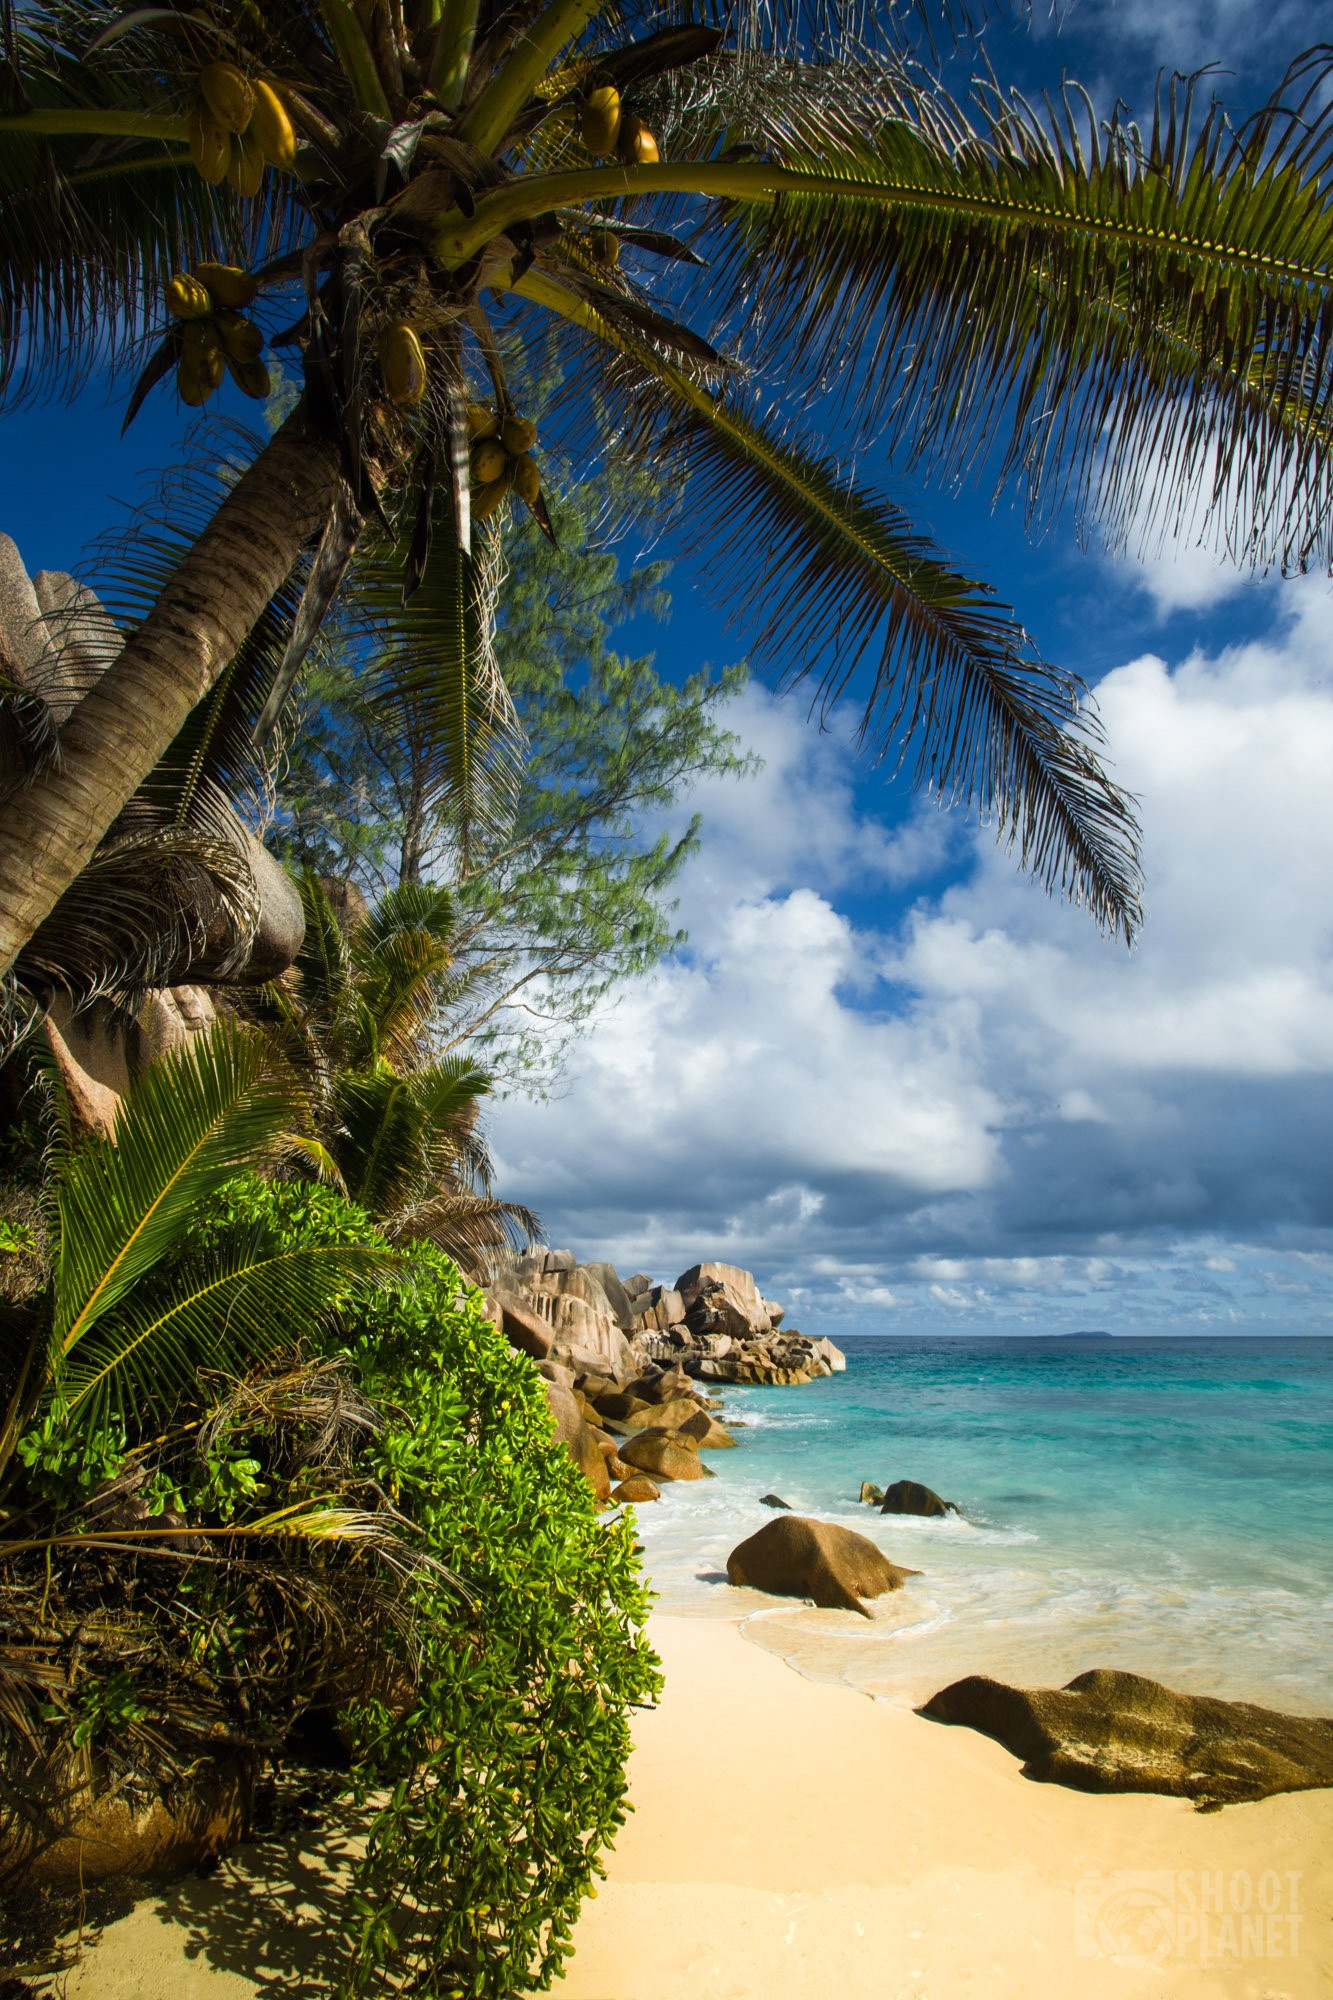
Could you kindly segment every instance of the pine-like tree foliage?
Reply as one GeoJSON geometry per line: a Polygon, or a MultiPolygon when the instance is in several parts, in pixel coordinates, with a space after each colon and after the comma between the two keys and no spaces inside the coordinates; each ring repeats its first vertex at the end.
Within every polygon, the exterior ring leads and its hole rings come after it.
{"type": "Polygon", "coordinates": [[[396,1241],[430,1240],[474,1275],[485,1275],[496,1256],[533,1240],[537,1219],[521,1205],[501,1201],[494,1193],[491,1158],[479,1125],[480,1104],[493,1088],[491,1076],[471,1057],[446,1050],[450,1021],[475,975],[457,966],[458,918],[451,892],[433,883],[401,883],[362,914],[338,920],[327,890],[310,874],[301,882],[307,932],[292,978],[267,988],[250,1004],[258,1019],[307,1086],[321,1148],[320,1167],[396,1241]]]}

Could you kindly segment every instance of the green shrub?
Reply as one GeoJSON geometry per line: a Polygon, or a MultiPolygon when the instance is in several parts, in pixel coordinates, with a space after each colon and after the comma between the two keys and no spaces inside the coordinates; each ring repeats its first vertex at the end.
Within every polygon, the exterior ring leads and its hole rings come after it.
{"type": "MultiPolygon", "coordinates": [[[[561,1965],[580,1902],[600,1870],[598,1856],[624,1818],[630,1709],[655,1697],[660,1678],[640,1630],[647,1607],[628,1520],[598,1521],[589,1489],[553,1436],[545,1394],[532,1364],[509,1348],[441,1251],[415,1245],[408,1271],[355,1302],[325,1345],[350,1359],[360,1391],[385,1419],[362,1460],[439,1567],[416,1570],[404,1583],[410,1615],[401,1627],[367,1636],[367,1690],[348,1710],[358,1748],[353,1780],[362,1796],[389,1791],[374,1823],[356,1897],[346,1993],[397,1991],[497,2000],[546,1985],[561,1965]]],[[[321,1187],[240,1182],[225,1194],[219,1219],[251,1221],[278,1238],[345,1243],[373,1240],[369,1219],[321,1187]]]]}

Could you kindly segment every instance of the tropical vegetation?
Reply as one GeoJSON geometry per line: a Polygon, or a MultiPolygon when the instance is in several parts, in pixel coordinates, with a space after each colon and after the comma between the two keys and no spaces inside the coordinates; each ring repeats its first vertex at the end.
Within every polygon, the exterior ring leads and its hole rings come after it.
{"type": "Polygon", "coordinates": [[[25,1281],[8,1287],[2,1348],[6,1423],[0,1450],[0,1874],[14,1882],[104,1796],[176,1806],[221,1766],[251,1784],[264,1762],[281,1764],[296,1728],[323,1713],[348,1743],[341,1789],[368,1804],[369,1833],[338,1976],[345,1991],[503,1996],[548,1980],[563,1958],[574,1914],[623,1811],[627,1708],[652,1696],[656,1672],[638,1633],[644,1608],[628,1525],[597,1523],[589,1490],[552,1434],[539,1378],[506,1344],[435,1245],[391,1246],[365,1213],[319,1183],[289,1176],[311,1124],[296,1076],[259,1032],[222,1025],[152,1070],[121,1108],[115,1141],[69,1143],[54,1099],[54,1159],[41,1195],[50,1254],[12,1227],[4,1261],[25,1260],[25,1281]]]}
{"type": "Polygon", "coordinates": [[[483,1275],[498,1255],[532,1241],[538,1226],[530,1211],[495,1198],[491,1159],[478,1123],[480,1104],[493,1082],[468,1053],[444,1046],[450,1019],[476,975],[457,967],[457,924],[452,893],[436,883],[404,882],[386,893],[374,907],[351,908],[340,918],[319,878],[307,874],[301,883],[306,932],[290,978],[263,987],[250,1009],[305,1083],[323,1158],[344,1193],[373,1217],[391,1240],[431,1240],[471,1273],[483,1275]]]}
{"type": "Polygon", "coordinates": [[[711,11],[573,0],[385,0],[360,11],[338,0],[142,9],[129,0],[37,0],[5,14],[6,58],[0,69],[0,362],[9,394],[60,392],[104,364],[141,370],[127,408],[171,388],[199,404],[228,370],[247,393],[265,392],[264,340],[300,360],[301,397],[170,572],[123,649],[63,730],[59,758],[33,743],[23,800],[0,813],[0,963],[11,966],[287,589],[301,596],[255,722],[269,729],[357,551],[391,550],[405,601],[372,606],[382,624],[430,623],[428,686],[456,747],[470,810],[480,810],[509,712],[487,640],[498,581],[496,524],[512,498],[549,526],[534,423],[515,403],[506,351],[554,340],[566,383],[546,428],[582,464],[609,452],[650,460],[664,491],[682,492],[677,527],[731,601],[742,576],[751,647],[829,704],[865,666],[864,723],[941,796],[971,800],[1034,872],[1128,935],[1139,909],[1132,811],[1097,761],[1095,725],[1075,680],[1044,662],[1014,614],[936,550],[888,494],[850,479],[837,452],[802,438],[803,410],[853,458],[877,436],[940,475],[994,452],[1038,512],[1066,498],[1121,521],[1148,492],[1169,510],[1199,497],[1242,562],[1328,561],[1330,249],[1328,56],[1296,63],[1271,104],[1239,128],[1174,84],[1145,128],[1118,113],[1101,124],[1074,90],[1045,110],[984,84],[965,107],[893,44],[900,15],[841,4],[711,11]]]}
{"type": "MultiPolygon", "coordinates": [[[[659,604],[660,571],[621,563],[608,516],[641,519],[687,552],[778,683],[804,682],[819,716],[851,695],[866,738],[939,798],[976,809],[1036,878],[1127,940],[1140,920],[1137,830],[1078,679],[1046,660],[1014,611],[930,541],[869,464],[954,480],[982,465],[1043,520],[1064,507],[1118,537],[1137,519],[1192,520],[1251,568],[1329,566],[1333,419],[1333,57],[1311,51],[1244,125],[1173,82],[1146,123],[1098,118],[1074,88],[1036,108],[987,79],[961,103],[908,45],[914,21],[970,33],[970,10],[576,0],[0,1],[0,405],[66,395],[108,371],[132,422],[151,397],[202,410],[226,380],[269,410],[268,434],[207,423],[153,505],[96,555],[107,625],[91,651],[54,617],[39,664],[0,657],[0,974],[13,1015],[35,1023],[57,994],[127,1000],[191,967],[234,973],[260,918],[239,808],[302,868],[305,945],[283,976],[223,1000],[224,1018],[123,1096],[112,1135],[77,1139],[42,1037],[30,1034],[6,1072],[27,1090],[0,1140],[0,1847],[18,1872],[102,1797],[173,1803],[207,1765],[229,1764],[243,1788],[317,1720],[342,1744],[341,1788],[371,1816],[338,1977],[346,1990],[503,1997],[549,1983],[623,1804],[628,1711],[656,1690],[630,1527],[597,1520],[531,1364],[508,1350],[467,1280],[533,1226],[498,1196],[478,1121],[503,1010],[541,998],[567,1023],[675,941],[668,894],[692,840],[641,832],[692,777],[739,764],[718,717],[735,675],[672,688],[606,643],[618,617],[659,604]]],[[[500,1061],[531,1067],[521,1034],[500,1061]]]]}
{"type": "MultiPolygon", "coordinates": [[[[530,530],[505,536],[505,581],[496,609],[493,647],[519,732],[521,776],[501,825],[472,828],[466,854],[458,835],[452,749],[422,718],[390,732],[385,726],[381,662],[343,639],[337,606],[285,730],[280,784],[274,785],[267,838],[293,869],[355,884],[372,902],[388,888],[426,878],[449,883],[455,917],[453,939],[459,990],[449,1011],[448,1045],[482,1051],[487,1070],[528,1090],[544,1088],[559,1071],[564,1051],[612,985],[651,967],[683,941],[672,900],[681,870],[698,846],[701,816],[681,810],[682,795],[703,778],[747,775],[752,766],[726,725],[728,705],[744,684],[743,669],[693,671],[680,684],[661,675],[651,655],[626,655],[612,644],[620,628],[669,618],[668,565],[662,560],[627,562],[614,544],[617,524],[660,499],[648,477],[620,463],[547,494],[556,541],[530,530]]],[[[559,387],[538,382],[530,403],[541,415],[559,387]]]]}

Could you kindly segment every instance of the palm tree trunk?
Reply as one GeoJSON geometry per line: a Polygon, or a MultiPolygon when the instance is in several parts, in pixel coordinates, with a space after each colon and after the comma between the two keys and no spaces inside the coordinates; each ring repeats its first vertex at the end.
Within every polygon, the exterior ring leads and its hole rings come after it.
{"type": "Polygon", "coordinates": [[[415,884],[420,880],[425,844],[425,781],[420,758],[414,755],[409,793],[400,845],[399,884],[415,884]]]}
{"type": "Polygon", "coordinates": [[[161,759],[194,707],[204,697],[326,518],[340,478],[341,452],[299,406],[232,490],[166,586],[146,620],[73,713],[60,735],[61,761],[0,807],[0,970],[7,969],[70,884],[77,878],[117,815],[161,759]]]}

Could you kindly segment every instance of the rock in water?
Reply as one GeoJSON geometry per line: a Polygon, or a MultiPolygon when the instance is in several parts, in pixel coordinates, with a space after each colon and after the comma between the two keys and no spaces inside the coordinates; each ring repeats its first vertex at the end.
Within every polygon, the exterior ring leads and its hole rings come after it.
{"type": "Polygon", "coordinates": [[[872,1483],[867,1481],[862,1481],[858,1497],[859,1503],[878,1505],[884,1501],[885,1496],[882,1490],[872,1483]]]}
{"type": "Polygon", "coordinates": [[[869,1616],[861,1600],[899,1588],[908,1576],[921,1573],[894,1565],[870,1539],[840,1526],[790,1513],[766,1525],[732,1551],[727,1560],[728,1581],[775,1594],[810,1598],[819,1607],[855,1610],[869,1616]]]}
{"type": "Polygon", "coordinates": [[[706,1469],[701,1465],[694,1440],[659,1431],[636,1436],[622,1446],[620,1453],[622,1461],[659,1479],[676,1480],[693,1480],[707,1476],[706,1469]]]}
{"type": "Polygon", "coordinates": [[[705,1409],[697,1408],[694,1413],[675,1426],[680,1434],[694,1439],[699,1449],[718,1449],[734,1447],[736,1442],[724,1426],[715,1421],[705,1409]]]}
{"type": "Polygon", "coordinates": [[[611,1498],[613,1502],[643,1504],[660,1499],[660,1490],[653,1480],[643,1475],[636,1474],[622,1480],[612,1489],[611,1498]]]}
{"type": "Polygon", "coordinates": [[[775,1494],[769,1494],[761,1497],[760,1504],[776,1509],[790,1511],[790,1504],[775,1494]]]}
{"type": "MultiPolygon", "coordinates": [[[[890,1485],[883,1494],[879,1511],[888,1514],[909,1514],[927,1517],[940,1517],[959,1511],[955,1503],[944,1500],[930,1488],[911,1480],[899,1480],[890,1485]]],[[[867,1498],[867,1488],[862,1486],[862,1498],[867,1498]]]]}
{"type": "Polygon", "coordinates": [[[1278,1792],[1333,1786],[1333,1720],[1291,1716],[1258,1706],[1180,1693],[1141,1675],[1096,1668],[1078,1676],[1061,1689],[1019,1689],[983,1676],[968,1676],[937,1693],[917,1712],[934,1720],[970,1726],[992,1737],[1022,1759],[1025,1776],[1090,1792],[1155,1792],[1186,1797],[1202,1808],[1262,1798],[1278,1792]]]}

